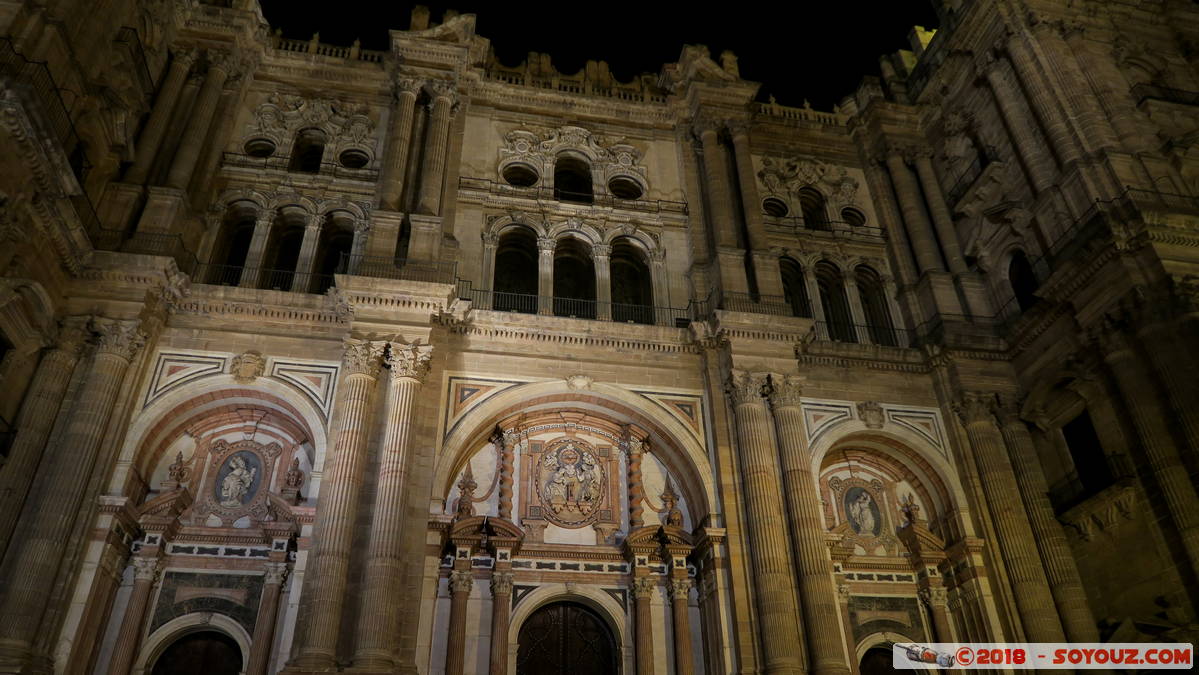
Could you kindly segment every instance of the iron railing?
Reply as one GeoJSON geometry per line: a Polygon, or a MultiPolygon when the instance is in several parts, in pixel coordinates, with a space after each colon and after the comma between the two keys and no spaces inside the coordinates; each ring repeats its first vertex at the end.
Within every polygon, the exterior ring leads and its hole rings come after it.
{"type": "Polygon", "coordinates": [[[433,262],[409,260],[386,257],[342,254],[337,269],[337,273],[377,278],[434,283],[453,284],[457,279],[456,273],[457,265],[453,262],[433,262]]]}
{"type": "Polygon", "coordinates": [[[323,175],[352,180],[367,182],[374,182],[378,180],[379,170],[371,168],[352,168],[344,166],[337,162],[321,160],[318,172],[306,171],[291,167],[291,155],[275,154],[265,157],[257,157],[243,153],[231,152],[223,152],[222,157],[222,165],[263,170],[286,172],[296,174],[323,175]]]}
{"type": "Polygon", "coordinates": [[[884,230],[880,227],[854,224],[846,221],[836,220],[825,220],[815,223],[808,223],[800,216],[780,216],[762,215],[765,223],[776,228],[785,229],[794,233],[805,232],[821,232],[834,237],[862,236],[884,238],[884,230]]]}
{"type": "Polygon", "coordinates": [[[227,286],[238,286],[268,290],[274,290],[321,294],[325,293],[334,283],[334,275],[315,273],[300,273],[293,270],[262,268],[249,268],[243,265],[232,265],[209,263],[200,264],[194,277],[197,283],[227,286]]]}
{"type": "Polygon", "coordinates": [[[814,325],[816,340],[836,342],[871,344],[895,347],[912,347],[916,345],[915,333],[907,329],[898,328],[890,324],[857,324],[849,322],[827,321],[816,321],[814,325]]]}
{"type": "Polygon", "coordinates": [[[612,322],[683,327],[698,316],[691,308],[676,308],[616,302],[604,302],[588,299],[557,297],[474,288],[469,280],[458,280],[458,297],[471,301],[475,308],[529,314],[540,314],[612,322]]]}
{"type": "Polygon", "coordinates": [[[459,180],[459,189],[479,191],[497,195],[509,195],[544,201],[560,201],[568,203],[595,205],[645,212],[689,213],[687,202],[662,200],[638,199],[623,199],[610,194],[598,193],[591,194],[570,192],[556,188],[536,185],[525,187],[512,185],[483,178],[461,176],[459,180]]]}

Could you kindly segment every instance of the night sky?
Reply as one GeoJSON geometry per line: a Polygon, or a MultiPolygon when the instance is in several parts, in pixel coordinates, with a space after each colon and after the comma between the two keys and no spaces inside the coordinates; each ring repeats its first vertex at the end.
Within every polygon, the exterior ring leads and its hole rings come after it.
{"type": "MultiPolygon", "coordinates": [[[[931,0],[868,0],[863,2],[794,0],[790,3],[774,3],[772,8],[745,3],[662,5],[651,3],[424,2],[436,24],[445,8],[477,14],[477,33],[488,39],[505,65],[518,65],[530,51],[550,54],[559,72],[574,73],[589,59],[608,61],[616,78],[624,82],[641,72],[659,72],[661,64],[676,61],[684,44],[706,44],[715,59],[726,48],[737,54],[742,78],[763,83],[758,99],[774,94],[780,104],[801,106],[806,98],[817,109],[826,110],[854,90],[863,75],[878,75],[878,56],[908,46],[907,35],[912,25],[937,26],[931,0]]],[[[299,0],[259,0],[272,28],[282,28],[286,38],[306,39],[319,30],[322,42],[347,46],[357,37],[367,49],[387,49],[387,29],[407,29],[412,4],[342,0],[338,2],[303,2],[299,0]]]]}

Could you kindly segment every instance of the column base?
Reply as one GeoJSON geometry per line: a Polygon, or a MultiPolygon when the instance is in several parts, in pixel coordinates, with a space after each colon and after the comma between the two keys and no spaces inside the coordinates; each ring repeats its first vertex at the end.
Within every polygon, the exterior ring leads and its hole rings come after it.
{"type": "Polygon", "coordinates": [[[407,260],[436,262],[439,258],[442,236],[441,232],[442,220],[441,216],[436,216],[417,214],[409,214],[410,233],[407,260]]]}
{"type": "Polygon", "coordinates": [[[371,258],[388,259],[394,259],[397,255],[404,216],[401,212],[378,209],[372,212],[370,218],[370,228],[367,238],[367,243],[364,249],[364,255],[371,258]]]}
{"type": "Polygon", "coordinates": [[[142,201],[144,188],[140,185],[113,182],[109,185],[104,195],[98,215],[103,226],[107,229],[125,231],[130,227],[134,215],[142,201]]]}

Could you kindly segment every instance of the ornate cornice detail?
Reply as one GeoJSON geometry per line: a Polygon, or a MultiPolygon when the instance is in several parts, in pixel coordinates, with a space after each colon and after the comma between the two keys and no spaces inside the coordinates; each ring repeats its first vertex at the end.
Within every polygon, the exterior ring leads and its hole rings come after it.
{"type": "Polygon", "coordinates": [[[468,570],[455,570],[450,573],[449,583],[450,589],[452,594],[465,593],[469,594],[473,586],[473,573],[468,570]]]}

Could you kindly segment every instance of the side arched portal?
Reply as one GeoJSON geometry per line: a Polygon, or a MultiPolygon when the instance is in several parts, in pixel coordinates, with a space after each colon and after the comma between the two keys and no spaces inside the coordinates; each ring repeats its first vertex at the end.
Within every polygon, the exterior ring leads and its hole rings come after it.
{"type": "Polygon", "coordinates": [[[618,649],[613,633],[605,620],[587,605],[568,601],[558,601],[541,606],[533,612],[521,627],[518,639],[517,672],[530,675],[605,675],[619,672],[618,649]]]}

